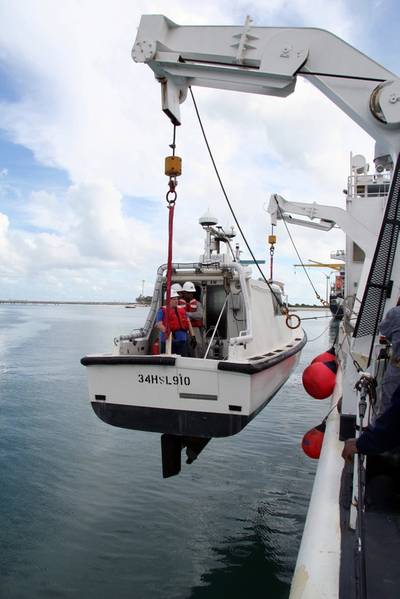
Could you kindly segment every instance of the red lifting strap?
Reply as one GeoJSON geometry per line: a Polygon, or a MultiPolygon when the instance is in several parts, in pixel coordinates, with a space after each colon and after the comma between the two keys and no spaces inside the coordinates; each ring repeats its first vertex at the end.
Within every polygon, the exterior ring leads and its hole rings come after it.
{"type": "Polygon", "coordinates": [[[170,322],[169,313],[171,294],[172,261],[173,235],[173,225],[175,202],[168,203],[169,216],[168,225],[168,249],[167,270],[166,293],[166,321],[165,323],[166,329],[165,337],[167,340],[171,332],[170,327],[170,322]]]}

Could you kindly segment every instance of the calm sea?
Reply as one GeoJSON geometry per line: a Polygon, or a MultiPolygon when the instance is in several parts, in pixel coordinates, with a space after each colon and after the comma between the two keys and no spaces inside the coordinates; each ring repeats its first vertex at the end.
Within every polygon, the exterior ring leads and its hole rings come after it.
{"type": "MultiPolygon", "coordinates": [[[[323,334],[303,350],[300,367],[268,407],[238,436],[213,440],[193,466],[184,466],[181,475],[163,481],[161,474],[159,435],[113,428],[98,420],[89,404],[85,369],[79,361],[84,354],[111,351],[113,338],[142,324],[146,310],[101,306],[28,305],[24,306],[1,305],[0,310],[0,456],[1,487],[0,512],[0,599],[70,598],[95,599],[198,599],[287,598],[306,514],[316,464],[302,453],[300,444],[303,433],[319,422],[328,409],[327,402],[313,400],[302,391],[301,372],[313,356],[329,348],[329,318],[303,321],[310,340],[323,334]]],[[[303,317],[320,316],[325,313],[305,312],[303,317]]]]}

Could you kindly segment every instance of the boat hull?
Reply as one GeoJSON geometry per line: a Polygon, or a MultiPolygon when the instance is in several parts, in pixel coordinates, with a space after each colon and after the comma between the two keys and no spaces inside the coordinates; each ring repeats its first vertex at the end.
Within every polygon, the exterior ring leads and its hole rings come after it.
{"type": "Polygon", "coordinates": [[[82,359],[82,363],[88,367],[89,393],[92,406],[97,416],[107,424],[130,429],[187,436],[206,437],[225,437],[239,433],[268,403],[290,376],[299,359],[302,345],[264,362],[264,364],[252,365],[248,363],[231,363],[176,356],[89,356],[82,359]]]}
{"type": "Polygon", "coordinates": [[[230,414],[217,414],[210,412],[200,412],[196,411],[167,409],[159,407],[155,408],[139,406],[92,402],[93,410],[99,418],[108,424],[119,427],[143,431],[165,433],[182,436],[205,437],[222,437],[234,435],[242,430],[249,421],[249,417],[230,414]]]}

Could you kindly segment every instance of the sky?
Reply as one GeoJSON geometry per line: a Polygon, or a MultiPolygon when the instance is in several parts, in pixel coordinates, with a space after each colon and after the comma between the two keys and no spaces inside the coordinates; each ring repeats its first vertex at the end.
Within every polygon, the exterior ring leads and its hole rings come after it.
{"type": "MultiPolygon", "coordinates": [[[[128,0],[0,0],[0,299],[131,301],[143,291],[151,295],[158,265],[167,262],[167,212],[165,198],[168,180],[164,173],[164,157],[169,154],[173,126],[161,110],[159,85],[147,65],[134,63],[130,56],[141,14],[164,14],[180,25],[243,25],[248,14],[256,26],[317,27],[329,30],[397,74],[400,70],[398,26],[400,7],[394,0],[304,0],[204,1],[180,0],[160,1],[128,0]]],[[[195,87],[194,93],[218,168],[237,216],[257,258],[269,260],[266,239],[271,227],[265,206],[273,192],[289,200],[321,203],[344,207],[350,152],[363,154],[372,163],[374,141],[315,88],[299,76],[295,92],[285,99],[195,87]]],[[[183,159],[183,173],[178,182],[174,235],[174,260],[196,262],[203,250],[203,232],[197,220],[209,209],[224,227],[233,224],[214,173],[194,113],[190,98],[181,106],[182,126],[177,129],[177,153],[183,159]]],[[[315,303],[315,296],[303,272],[293,266],[299,262],[282,223],[278,224],[274,277],[284,282],[291,302],[315,303]]],[[[303,260],[330,261],[330,252],[344,247],[344,235],[337,229],[327,233],[291,226],[291,232],[303,260]]],[[[320,295],[325,296],[327,269],[310,269],[310,275],[320,295]]]]}

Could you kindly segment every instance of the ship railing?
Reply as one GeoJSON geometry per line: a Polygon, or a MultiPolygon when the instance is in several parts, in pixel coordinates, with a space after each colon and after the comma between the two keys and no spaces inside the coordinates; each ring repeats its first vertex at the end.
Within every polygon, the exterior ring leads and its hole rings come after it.
{"type": "Polygon", "coordinates": [[[357,320],[359,308],[360,308],[361,302],[357,297],[356,294],[345,296],[343,303],[343,318],[345,329],[347,333],[352,333],[354,329],[356,320],[357,320]],[[355,308],[357,302],[357,308],[355,308]]]}
{"type": "Polygon", "coordinates": [[[387,197],[391,181],[391,175],[387,173],[380,175],[350,175],[348,178],[348,184],[347,195],[350,200],[357,197],[374,198],[387,197]]]}

